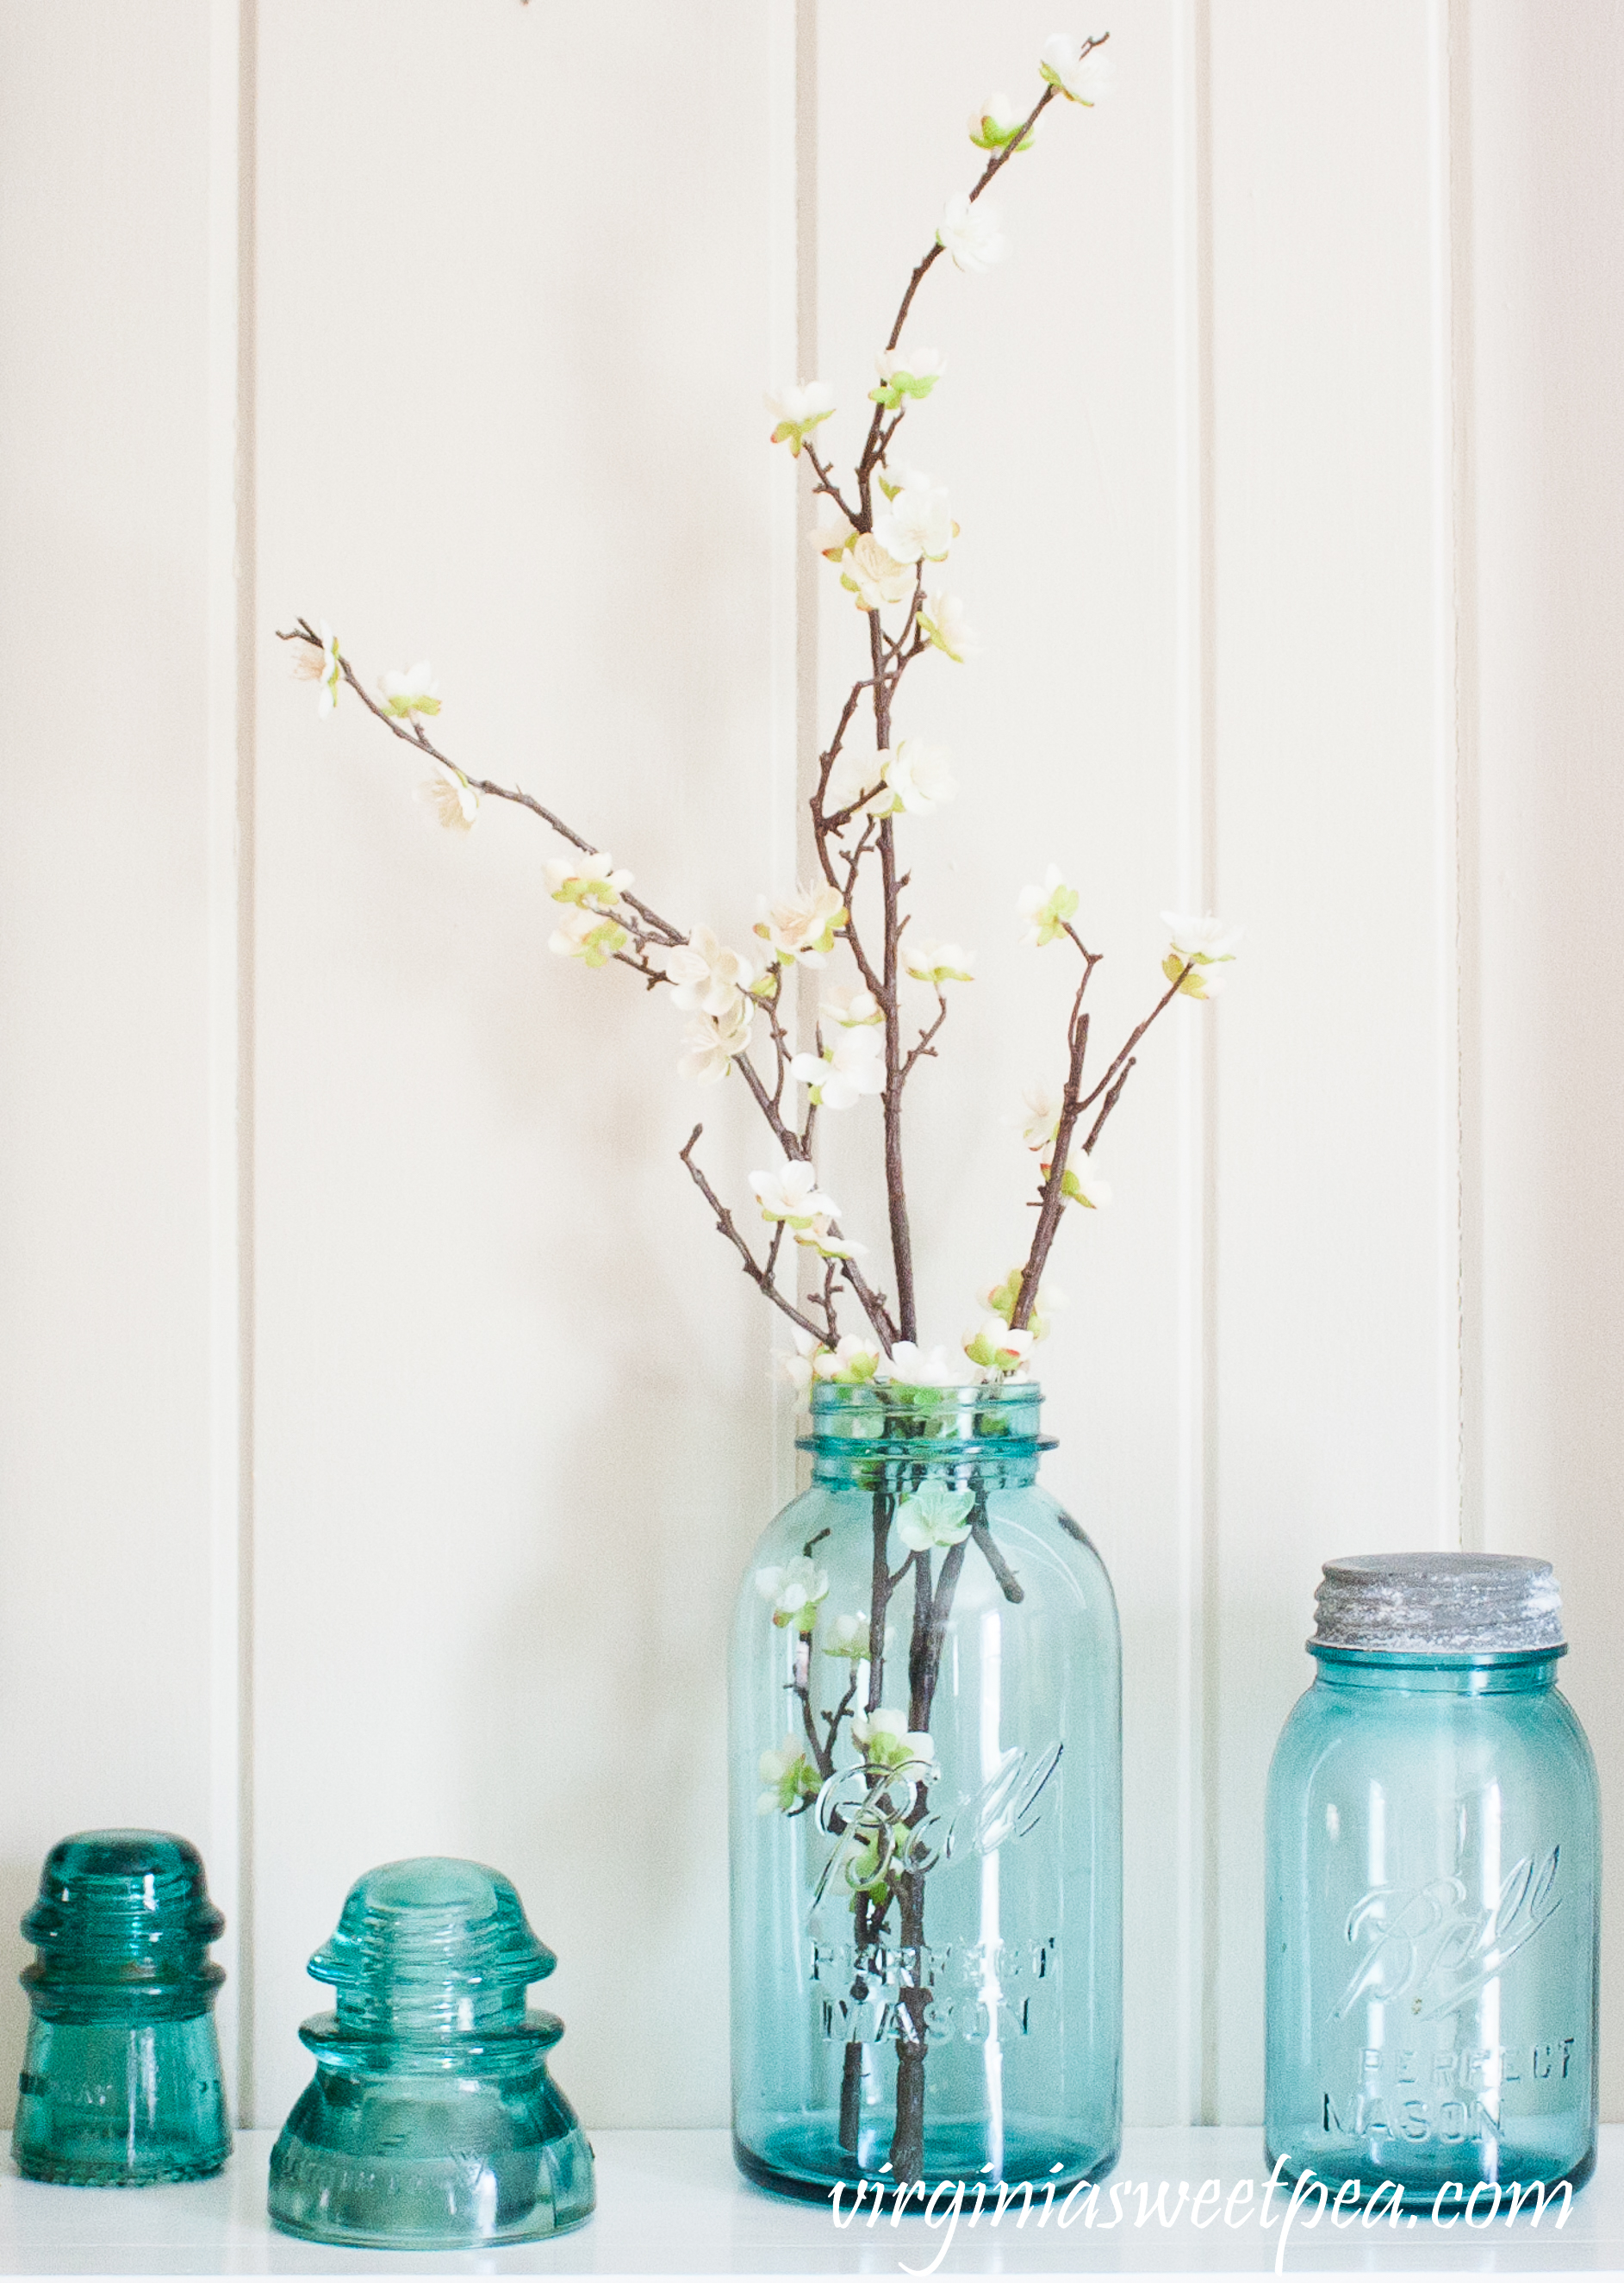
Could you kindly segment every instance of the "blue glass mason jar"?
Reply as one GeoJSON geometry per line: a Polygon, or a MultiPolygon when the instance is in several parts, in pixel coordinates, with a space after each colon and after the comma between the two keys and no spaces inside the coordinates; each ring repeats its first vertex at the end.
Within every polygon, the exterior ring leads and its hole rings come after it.
{"type": "Polygon", "coordinates": [[[1315,1636],[1316,1681],[1290,1715],[1273,1760],[1268,1798],[1266,2145],[1291,2178],[1310,2170],[1334,2191],[1351,2178],[1368,2194],[1386,2180],[1434,2200],[1446,2186],[1581,2184],[1595,2165],[1599,1814],[1594,1762],[1580,1722],[1554,1684],[1563,1645],[1559,1593],[1549,1564],[1517,1557],[1419,1554],[1355,1558],[1325,1565],[1315,1636]]]}
{"type": "Polygon", "coordinates": [[[917,1389],[818,1383],[812,1391],[812,1486],[781,1512],[755,1547],[738,1601],[730,1669],[732,2027],[735,2154],[747,2177],[777,2191],[824,2200],[835,2183],[918,2184],[920,2200],[941,2182],[1068,2184],[1109,2169],[1120,2145],[1120,1646],[1113,1590],[1083,1531],[1038,1484],[1041,1391],[1034,1384],[917,1389]]]}

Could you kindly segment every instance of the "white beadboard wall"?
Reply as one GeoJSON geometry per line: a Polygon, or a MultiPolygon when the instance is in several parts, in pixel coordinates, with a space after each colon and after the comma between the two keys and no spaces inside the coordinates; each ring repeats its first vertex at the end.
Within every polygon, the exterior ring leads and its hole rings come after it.
{"type": "MultiPolygon", "coordinates": [[[[600,10],[492,0],[0,0],[0,703],[8,828],[0,843],[0,2082],[21,2051],[19,1918],[51,1840],[93,1823],[159,1822],[197,1836],[230,1919],[228,2034],[245,2122],[277,2123],[304,2078],[305,1964],[360,1869],[401,1852],[467,1851],[507,1868],[559,1955],[560,2077],[593,2124],[716,2123],[727,2114],[721,1650],[734,1578],[794,1470],[768,1326],[674,1160],[696,1115],[717,1177],[737,1185],[756,1144],[738,1099],[681,1085],[665,1007],[549,955],[542,828],[505,811],[454,839],[410,796],[418,772],[350,701],[324,724],[274,634],[301,612],[330,619],[368,673],[432,657],[450,749],[579,819],[667,909],[738,932],[795,868],[797,778],[855,665],[861,625],[800,543],[808,504],[760,409],[763,386],[814,368],[839,386],[846,446],[904,277],[973,163],[962,123],[977,97],[1031,84],[1053,0],[734,0],[600,10]]],[[[961,799],[918,830],[919,923],[982,954],[915,1112],[926,1320],[947,1338],[1016,1246],[1026,1163],[1002,1117],[1056,1058],[1061,978],[1012,947],[1010,899],[1053,857],[1086,888],[1104,1010],[1127,1028],[1154,989],[1163,906],[1215,908],[1248,929],[1241,975],[1219,1007],[1173,1009],[1101,1149],[1117,1200],[1056,1262],[1073,1305],[1046,1360],[1059,1488],[1097,1535],[1119,1585],[1128,1649],[1128,2103],[1138,2122],[1248,2121],[1261,2107],[1260,1804],[1272,1738],[1298,1689],[1317,1564],[1354,1548],[1464,1542],[1551,1554],[1569,1590],[1573,1680],[1617,1816],[1624,1704],[1608,1639],[1619,1591],[1620,997],[1607,981],[1620,814],[1619,311],[1624,18],[1610,0],[1371,0],[1356,26],[1323,0],[1118,0],[1112,105],[1058,116],[997,191],[1012,256],[986,278],[933,272],[910,328],[950,360],[912,442],[956,494],[956,574],[987,649],[911,678],[902,727],[956,749],[961,799]]]]}

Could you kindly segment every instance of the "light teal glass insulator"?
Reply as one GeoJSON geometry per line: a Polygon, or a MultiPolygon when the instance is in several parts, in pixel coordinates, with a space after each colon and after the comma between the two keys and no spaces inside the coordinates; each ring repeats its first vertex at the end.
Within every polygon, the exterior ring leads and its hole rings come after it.
{"type": "Polygon", "coordinates": [[[32,2006],[12,2137],[12,2155],[26,2178],[72,2185],[130,2186],[202,2178],[221,2169],[231,2148],[213,2008],[224,1972],[207,1956],[225,1921],[208,1897],[203,1863],[188,1841],[161,1833],[113,1830],[75,1834],[54,1846],[43,1868],[38,1897],[21,1924],[37,1955],[20,1977],[32,2006]]]}
{"type": "Polygon", "coordinates": [[[1503,1556],[1400,1554],[1326,1564],[1311,1650],[1316,1679],[1287,1719],[1270,1772],[1268,1803],[1266,2140],[1270,2164],[1369,2196],[1386,2180],[1457,2218],[1471,2191],[1584,2183],[1596,2153],[1599,1822],[1595,1764],[1579,1721],[1554,1683],[1563,1645],[1559,1595],[1549,1563],[1503,1556]]]}
{"type": "Polygon", "coordinates": [[[547,2237],[580,2225],[594,2209],[592,2153],[570,2106],[550,2077],[546,2055],[563,2032],[556,2015],[525,2010],[527,1986],[551,1973],[557,1960],[531,1930],[514,1888],[502,1874],[471,1861],[423,1857],[371,1870],[349,1891],[336,1933],[309,1962],[312,1976],[334,1985],[336,2010],[307,2022],[299,2034],[316,2057],[316,2075],[291,2113],[270,2155],[269,2209],[278,2228],[321,2241],[403,2249],[468,2248],[547,2237]]]}
{"type": "Polygon", "coordinates": [[[777,1516],[753,1552],[737,1604],[731,1659],[730,1732],[734,2139],[739,2168],[767,2188],[824,2201],[837,2181],[872,2195],[913,2186],[915,2210],[941,2182],[1064,2187],[1109,2170],[1120,2148],[1121,2050],[1120,1687],[1117,1613],[1102,1562],[1081,1530],[1038,1484],[1041,1391],[1033,1384],[917,1391],[820,1383],[812,1389],[811,1487],[777,1516]]]}

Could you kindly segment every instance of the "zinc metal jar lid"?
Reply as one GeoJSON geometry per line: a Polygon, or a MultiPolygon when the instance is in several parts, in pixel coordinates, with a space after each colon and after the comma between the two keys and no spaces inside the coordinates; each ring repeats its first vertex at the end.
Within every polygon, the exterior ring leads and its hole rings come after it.
{"type": "Polygon", "coordinates": [[[1511,1654],[1565,1647],[1559,1584],[1549,1562],[1529,1557],[1497,1554],[1413,1552],[1347,1557],[1325,1563],[1316,1597],[1316,1624],[1309,1646],[1440,1656],[1511,1654]]]}

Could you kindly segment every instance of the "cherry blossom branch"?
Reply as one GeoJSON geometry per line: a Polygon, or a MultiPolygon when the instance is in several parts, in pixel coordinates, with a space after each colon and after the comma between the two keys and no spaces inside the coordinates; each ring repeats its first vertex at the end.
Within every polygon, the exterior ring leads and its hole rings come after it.
{"type": "Polygon", "coordinates": [[[841,1259],[840,1272],[868,1318],[887,1355],[901,1338],[906,1336],[886,1305],[885,1297],[867,1283],[861,1272],[850,1259],[841,1259]]]}
{"type": "MultiPolygon", "coordinates": [[[[897,407],[895,419],[885,425],[886,406],[877,406],[857,470],[866,520],[857,525],[860,530],[871,527],[871,510],[869,483],[873,469],[883,462],[885,451],[907,408],[906,400],[897,407]]],[[[1059,91],[1056,85],[1048,84],[1018,133],[990,157],[979,179],[967,195],[969,204],[976,203],[1005,164],[1021,151],[1041,115],[1059,91]]],[[[896,349],[918,287],[943,251],[940,238],[934,241],[912,271],[885,347],[887,352],[896,349]]],[[[1110,38],[1108,33],[1082,42],[1079,60],[1110,38]]]]}
{"type": "Polygon", "coordinates": [[[837,1739],[840,1725],[851,1710],[857,1692],[859,1665],[854,1662],[847,1687],[836,1707],[826,1718],[826,1733],[819,1765],[825,1777],[832,1772],[833,1746],[837,1739]]]}
{"type": "MultiPolygon", "coordinates": [[[[885,1300],[849,1258],[831,1264],[818,1303],[825,1321],[822,1328],[787,1301],[756,1258],[730,1215],[691,1155],[703,1128],[697,1126],[680,1157],[715,1214],[717,1227],[740,1255],[741,1266],[778,1309],[818,1340],[832,1345],[839,1337],[835,1295],[840,1279],[846,1282],[886,1353],[902,1336],[885,1300]]],[[[531,812],[579,851],[597,854],[598,847],[534,797],[519,790],[467,775],[428,738],[417,721],[410,728],[371,698],[342,651],[336,654],[342,677],[371,714],[402,742],[453,773],[480,795],[504,800],[531,812]]],[[[809,1108],[805,1131],[799,1131],[784,1118],[781,1107],[784,1077],[781,1018],[769,1009],[780,1064],[776,1091],[769,1091],[747,1052],[733,1061],[786,1159],[808,1160],[813,1112],[809,1108]]],[[[615,907],[636,916],[626,928],[637,946],[637,958],[619,951],[608,956],[642,976],[650,986],[668,979],[642,956],[645,943],[667,949],[687,944],[690,936],[640,900],[621,891],[615,907]]],[[[321,635],[302,618],[277,638],[323,650],[321,635]]],[[[769,1258],[776,1267],[783,1226],[780,1222],[769,1258]]]]}
{"type": "Polygon", "coordinates": [[[809,461],[815,475],[814,493],[823,493],[831,498],[849,523],[855,523],[855,519],[833,479],[832,469],[822,462],[810,437],[803,438],[800,448],[809,461]]]}
{"type": "Polygon", "coordinates": [[[921,1033],[902,1065],[901,1080],[905,1083],[915,1065],[924,1056],[934,1056],[935,1050],[933,1042],[945,1023],[948,1014],[948,1003],[944,990],[938,985],[937,993],[939,1012],[934,1019],[921,1033]]]}
{"type": "Polygon", "coordinates": [[[975,1518],[972,1520],[970,1535],[991,1569],[1007,1601],[1014,1604],[1024,1601],[1024,1589],[998,1547],[987,1523],[984,1501],[975,1518]]]}
{"type": "MultiPolygon", "coordinates": [[[[878,837],[883,899],[883,960],[878,999],[883,1013],[886,1077],[882,1098],[886,1184],[898,1317],[903,1339],[917,1340],[917,1314],[902,1130],[902,1097],[901,1021],[898,986],[900,929],[893,818],[888,815],[880,822],[878,837]]],[[[878,608],[869,615],[877,745],[881,752],[889,749],[891,687],[883,670],[881,619],[878,608]]]]}
{"type": "Polygon", "coordinates": [[[1089,1019],[1081,1003],[1099,954],[1089,954],[1070,925],[1066,929],[1085,960],[1084,972],[1075,997],[1069,1030],[1070,1055],[1058,1126],[1039,1191],[1039,1217],[1010,1322],[1012,1330],[1026,1330],[1036,1307],[1042,1276],[1066,1201],[1065,1184],[1072,1141],[1081,1114],[1104,1096],[1102,1108],[1082,1146],[1081,1155],[1089,1156],[1135,1066],[1134,1048],[1179,993],[1195,962],[1187,960],[1152,1009],[1129,1035],[1100,1080],[1087,1095],[1082,1092],[1082,1071],[1088,1046],[1089,1019]]]}
{"type": "Polygon", "coordinates": [[[715,1227],[739,1254],[742,1268],[766,1297],[796,1325],[818,1341],[834,1343],[839,1330],[831,1310],[823,1327],[800,1312],[777,1287],[767,1268],[757,1261],[751,1248],[738,1230],[729,1210],[722,1203],[691,1155],[703,1131],[702,1124],[697,1124],[684,1147],[677,1154],[716,1218],[715,1227]]]}
{"type": "MultiPolygon", "coordinates": [[[[789,1045],[779,1012],[778,1005],[781,990],[781,970],[775,973],[773,992],[760,1001],[767,1014],[776,1057],[776,1075],[771,1099],[774,1109],[781,1114],[784,1091],[788,1076],[790,1060],[789,1045]]],[[[807,1148],[805,1134],[799,1136],[803,1150],[807,1148]]]]}
{"type": "MultiPolygon", "coordinates": [[[[431,742],[415,718],[410,728],[375,701],[358,679],[348,658],[340,651],[338,660],[343,678],[370,713],[398,738],[453,772],[478,793],[528,809],[574,847],[586,853],[597,853],[602,845],[581,835],[543,803],[521,790],[469,775],[431,742]]],[[[669,948],[687,943],[689,934],[661,916],[640,899],[624,893],[617,899],[641,921],[645,938],[669,948]]],[[[278,640],[303,642],[320,651],[324,646],[320,637],[301,617],[292,630],[277,632],[278,640]]]]}
{"type": "Polygon", "coordinates": [[[1146,1017],[1130,1034],[1094,1089],[1083,1098],[1080,1107],[1086,1110],[1107,1088],[1125,1059],[1129,1056],[1155,1021],[1179,994],[1185,979],[1192,971],[1195,962],[1192,959],[1182,964],[1176,977],[1146,1017]]]}
{"type": "Polygon", "coordinates": [[[1082,1004],[1098,956],[1083,950],[1084,970],[1076,992],[1068,1025],[1069,1058],[1058,1130],[1040,1186],[1038,1221],[1010,1321],[1011,1330],[1025,1330],[1035,1306],[1042,1272],[1055,1238],[1066,1199],[1063,1182],[1072,1135],[1081,1113],[1082,1075],[1089,1040],[1089,1016],[1082,1004]]]}

